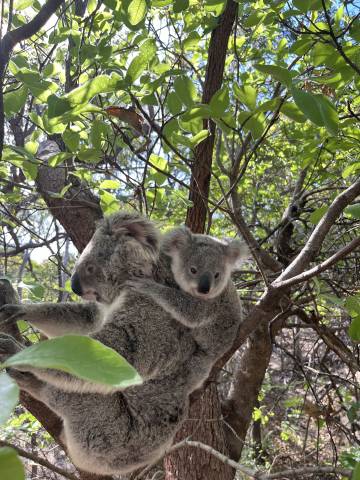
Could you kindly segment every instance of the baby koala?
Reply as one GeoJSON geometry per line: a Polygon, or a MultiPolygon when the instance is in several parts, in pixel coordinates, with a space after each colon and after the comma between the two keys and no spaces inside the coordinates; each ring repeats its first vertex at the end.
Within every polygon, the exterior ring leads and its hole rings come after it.
{"type": "Polygon", "coordinates": [[[250,255],[247,246],[239,240],[233,240],[228,245],[206,235],[192,233],[186,228],[177,228],[163,237],[160,253],[159,265],[168,265],[169,261],[173,279],[169,279],[166,286],[151,279],[141,279],[131,282],[131,287],[139,290],[144,294],[150,297],[176,320],[189,329],[197,347],[193,355],[186,363],[188,371],[188,382],[193,391],[201,387],[208,377],[213,366],[232,346],[242,319],[242,311],[239,296],[231,279],[231,273],[244,260],[250,255]]]}
{"type": "Polygon", "coordinates": [[[244,243],[236,239],[227,244],[206,235],[198,234],[192,234],[188,228],[179,228],[171,231],[163,237],[160,253],[171,258],[171,270],[175,281],[181,290],[161,284],[149,279],[131,284],[149,296],[174,318],[187,327],[196,328],[213,323],[218,319],[226,317],[229,313],[235,317],[235,323],[240,323],[241,317],[240,303],[231,279],[231,272],[244,260],[249,257],[248,248],[244,243]]]}

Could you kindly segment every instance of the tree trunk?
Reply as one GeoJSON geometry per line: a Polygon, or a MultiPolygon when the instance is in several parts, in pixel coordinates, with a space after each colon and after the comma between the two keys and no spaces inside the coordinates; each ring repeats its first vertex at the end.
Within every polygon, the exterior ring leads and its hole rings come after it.
{"type": "MultiPolygon", "coordinates": [[[[217,450],[226,454],[226,448],[221,415],[220,402],[218,396],[216,384],[214,382],[208,386],[199,399],[192,403],[189,413],[189,417],[176,437],[175,443],[184,439],[191,436],[191,440],[196,440],[211,446],[217,450]]],[[[192,479],[201,480],[231,480],[234,476],[234,470],[203,450],[186,447],[174,451],[174,453],[168,455],[164,461],[166,473],[165,480],[188,480],[192,479]]]]}

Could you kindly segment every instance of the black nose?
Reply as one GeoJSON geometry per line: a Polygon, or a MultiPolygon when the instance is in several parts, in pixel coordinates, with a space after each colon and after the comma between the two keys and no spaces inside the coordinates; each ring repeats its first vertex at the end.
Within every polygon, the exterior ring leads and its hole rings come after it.
{"type": "Polygon", "coordinates": [[[82,291],[80,281],[79,275],[76,272],[72,275],[71,280],[71,285],[72,291],[76,294],[80,296],[82,295],[82,291]]]}
{"type": "Polygon", "coordinates": [[[201,293],[205,294],[209,292],[210,291],[211,283],[211,276],[209,273],[205,273],[200,276],[198,286],[198,292],[201,293]]]}

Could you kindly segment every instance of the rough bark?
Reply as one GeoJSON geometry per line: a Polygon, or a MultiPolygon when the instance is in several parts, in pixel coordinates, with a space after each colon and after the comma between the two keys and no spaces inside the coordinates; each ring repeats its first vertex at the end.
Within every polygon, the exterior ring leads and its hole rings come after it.
{"type": "Polygon", "coordinates": [[[39,149],[38,157],[42,159],[45,164],[39,167],[38,176],[36,180],[38,190],[41,194],[53,216],[57,219],[69,236],[77,249],[81,252],[89,241],[95,229],[96,222],[102,217],[102,212],[100,207],[98,198],[89,190],[88,186],[80,182],[78,178],[70,175],[67,169],[63,167],[54,168],[46,166],[46,162],[49,157],[59,152],[59,146],[53,141],[45,141],[39,149]],[[66,193],[63,198],[56,198],[53,193],[60,193],[65,186],[71,183],[71,187],[66,193]]]}
{"type": "Polygon", "coordinates": [[[265,324],[254,332],[247,341],[245,350],[241,356],[234,375],[234,379],[231,390],[227,399],[223,404],[222,410],[226,426],[226,436],[230,457],[237,462],[240,458],[246,436],[252,417],[252,412],[257,400],[260,389],[271,357],[272,347],[268,329],[268,325],[265,324]]]}
{"type": "MultiPolygon", "coordinates": [[[[214,147],[215,135],[215,123],[211,120],[203,120],[203,128],[210,130],[210,135],[196,147],[195,152],[194,164],[190,184],[190,192],[189,199],[194,203],[187,211],[186,225],[194,232],[199,233],[204,232],[207,213],[207,201],[209,194],[210,181],[211,177],[212,156],[214,147]]],[[[221,88],[223,78],[224,68],[229,38],[236,16],[238,4],[232,0],[229,0],[216,28],[212,32],[209,48],[208,58],[202,99],[202,103],[208,103],[217,90],[221,88]]]]}
{"type": "MultiPolygon", "coordinates": [[[[189,418],[175,438],[175,442],[180,441],[190,436],[191,440],[197,440],[211,446],[218,451],[222,452],[226,452],[226,448],[222,422],[221,417],[220,402],[218,396],[216,384],[213,383],[208,386],[199,399],[192,403],[189,414],[189,418]]],[[[231,480],[234,476],[234,470],[203,450],[195,449],[191,447],[186,447],[177,450],[173,453],[167,456],[165,460],[166,480],[189,480],[193,479],[200,480],[231,480]]]]}

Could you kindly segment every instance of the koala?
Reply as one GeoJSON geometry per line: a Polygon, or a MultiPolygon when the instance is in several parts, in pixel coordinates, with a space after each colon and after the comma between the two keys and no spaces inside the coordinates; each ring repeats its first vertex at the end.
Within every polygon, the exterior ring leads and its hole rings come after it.
{"type": "Polygon", "coordinates": [[[191,329],[193,338],[200,347],[190,361],[191,368],[196,368],[199,382],[195,385],[198,389],[208,376],[213,365],[230,347],[235,338],[238,327],[242,319],[241,303],[231,279],[231,273],[242,261],[249,257],[249,252],[247,246],[239,240],[233,240],[229,244],[225,244],[209,236],[200,234],[193,234],[186,228],[179,228],[172,231],[163,237],[161,248],[161,255],[170,258],[170,266],[174,280],[181,290],[155,281],[151,279],[138,279],[127,283],[134,288],[144,292],[181,324],[191,329]]]}
{"type": "MultiPolygon", "coordinates": [[[[155,280],[181,292],[175,281],[168,253],[159,251],[158,232],[152,223],[136,214],[119,213],[103,220],[97,228],[90,242],[77,261],[72,278],[72,290],[89,302],[85,303],[6,305],[0,309],[0,321],[13,322],[20,318],[29,322],[49,337],[73,333],[91,336],[120,353],[135,367],[144,380],[143,384],[117,391],[78,379],[64,372],[25,366],[12,369],[11,373],[21,388],[44,403],[63,419],[64,430],[63,435],[70,457],[80,469],[103,475],[127,474],[141,467],[158,461],[172,443],[174,437],[186,417],[190,393],[204,382],[213,364],[233,343],[241,318],[240,304],[234,287],[229,284],[230,294],[222,299],[217,308],[224,308],[224,316],[190,327],[178,320],[142,289],[134,288],[137,282],[155,280]],[[227,314],[232,300],[235,304],[233,316],[227,314]]],[[[0,356],[5,357],[20,347],[14,343],[9,347],[9,339],[0,338],[0,356]]],[[[217,302],[217,297],[209,300],[196,299],[207,308],[207,302],[217,302]]]]}
{"type": "MultiPolygon", "coordinates": [[[[113,391],[98,385],[87,382],[60,371],[21,366],[10,372],[21,388],[44,403],[62,418],[64,427],[63,438],[74,464],[83,470],[99,474],[125,474],[158,460],[168,448],[186,416],[189,394],[192,388],[187,363],[198,347],[187,328],[181,325],[151,299],[142,293],[126,287],[125,282],[130,279],[151,277],[156,268],[158,253],[157,231],[151,223],[137,215],[123,213],[105,219],[98,227],[91,241],[78,260],[72,279],[72,286],[75,292],[90,301],[85,303],[6,305],[0,309],[0,320],[10,324],[21,318],[28,321],[49,337],[72,333],[89,335],[122,354],[137,370],[144,379],[143,385],[131,387],[123,391],[113,391]]],[[[0,357],[4,359],[21,348],[10,337],[0,336],[0,357]]]]}

